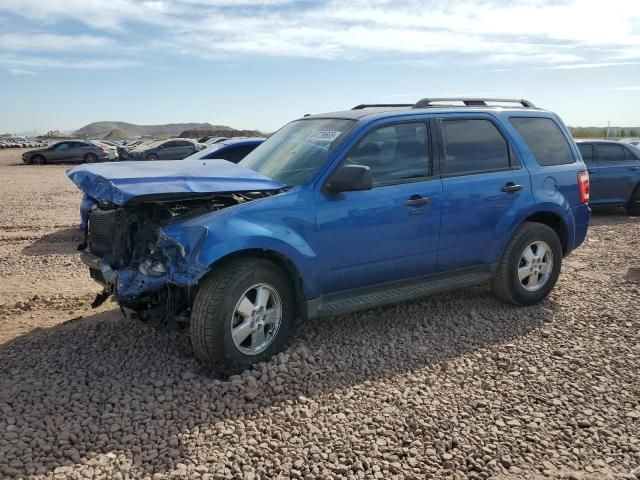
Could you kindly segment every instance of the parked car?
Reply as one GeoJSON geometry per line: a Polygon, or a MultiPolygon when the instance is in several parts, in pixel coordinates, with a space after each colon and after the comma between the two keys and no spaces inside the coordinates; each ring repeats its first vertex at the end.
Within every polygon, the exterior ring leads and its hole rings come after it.
{"type": "Polygon", "coordinates": [[[635,216],[640,215],[640,150],[629,143],[603,140],[576,140],[581,155],[588,169],[590,180],[591,190],[590,203],[594,206],[620,206],[625,207],[628,213],[635,216]]]}
{"type": "Polygon", "coordinates": [[[40,164],[64,162],[76,162],[93,163],[108,160],[115,158],[115,154],[106,146],[78,140],[69,140],[55,143],[48,147],[28,151],[22,154],[22,162],[28,164],[40,164]]]}
{"type": "MultiPolygon", "coordinates": [[[[207,145],[211,145],[222,142],[228,139],[227,137],[211,137],[204,142],[200,142],[207,145]]],[[[232,137],[235,138],[240,138],[238,137],[232,137]]]]}
{"type": "MultiPolygon", "coordinates": [[[[216,159],[223,159],[236,164],[252,151],[266,139],[257,137],[254,138],[230,139],[203,149],[184,159],[183,161],[193,160],[216,159]]],[[[80,208],[80,229],[86,229],[88,217],[91,210],[97,202],[86,194],[83,197],[80,208]]]]}
{"type": "Polygon", "coordinates": [[[284,126],[237,164],[222,160],[85,165],[70,170],[68,176],[83,192],[100,202],[89,216],[87,240],[79,256],[105,290],[95,304],[113,294],[126,314],[154,324],[188,320],[194,352],[207,365],[222,372],[237,372],[280,351],[297,317],[331,316],[411,299],[423,295],[489,282],[498,298],[517,305],[531,305],[547,297],[560,274],[562,259],[584,241],[590,219],[588,174],[575,144],[560,118],[523,100],[514,108],[488,106],[488,99],[465,99],[461,106],[436,105],[451,99],[425,99],[403,108],[360,105],[351,110],[303,117],[284,126]]]}
{"type": "Polygon", "coordinates": [[[126,160],[151,160],[182,159],[205,147],[191,139],[175,138],[173,139],[161,140],[153,142],[149,144],[142,144],[126,153],[126,160]]]}
{"type": "Polygon", "coordinates": [[[235,163],[239,162],[266,139],[259,137],[245,137],[243,138],[235,138],[227,139],[217,143],[210,145],[188,157],[184,160],[211,159],[223,159],[235,163]]]}

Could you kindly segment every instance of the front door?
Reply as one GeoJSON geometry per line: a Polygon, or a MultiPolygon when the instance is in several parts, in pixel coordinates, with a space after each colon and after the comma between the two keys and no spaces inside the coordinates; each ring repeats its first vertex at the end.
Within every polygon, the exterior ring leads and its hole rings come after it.
{"type": "Polygon", "coordinates": [[[329,293],[431,274],[436,271],[441,207],[441,180],[433,173],[427,122],[413,122],[378,125],[366,132],[344,158],[341,164],[353,164],[369,166],[375,186],[370,190],[336,194],[317,192],[317,255],[324,260],[319,264],[322,294],[329,293]]]}

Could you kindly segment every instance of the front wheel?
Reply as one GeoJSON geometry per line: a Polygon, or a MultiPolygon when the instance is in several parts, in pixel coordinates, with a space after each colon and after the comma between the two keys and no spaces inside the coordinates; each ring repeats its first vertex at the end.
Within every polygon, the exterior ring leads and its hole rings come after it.
{"type": "Polygon", "coordinates": [[[640,216],[640,185],[638,185],[633,192],[628,203],[626,207],[627,213],[632,216],[640,216]]]}
{"type": "Polygon", "coordinates": [[[44,165],[47,163],[46,158],[42,155],[34,155],[36,156],[32,157],[31,162],[33,164],[40,165],[44,165]]]}
{"type": "Polygon", "coordinates": [[[159,160],[157,159],[159,158],[157,154],[150,154],[146,156],[146,160],[151,161],[159,160]]]}
{"type": "Polygon", "coordinates": [[[93,153],[87,153],[84,157],[84,162],[87,163],[96,163],[98,160],[98,156],[93,153]]]}
{"type": "Polygon", "coordinates": [[[525,222],[514,234],[507,246],[498,265],[496,275],[492,283],[494,293],[500,298],[507,302],[518,305],[530,305],[542,301],[554,287],[561,269],[562,255],[562,248],[561,243],[555,231],[546,225],[533,222],[525,222]]]}
{"type": "Polygon", "coordinates": [[[192,311],[190,331],[192,344],[197,357],[206,365],[221,373],[234,374],[246,369],[251,365],[265,360],[282,350],[289,333],[295,317],[294,295],[287,275],[274,263],[261,259],[246,258],[232,261],[211,272],[199,288],[192,311]]]}

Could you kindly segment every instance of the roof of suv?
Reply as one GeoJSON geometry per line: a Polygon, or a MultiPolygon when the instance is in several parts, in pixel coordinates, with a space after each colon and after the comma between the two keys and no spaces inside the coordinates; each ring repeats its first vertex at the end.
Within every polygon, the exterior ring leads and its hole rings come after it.
{"type": "Polygon", "coordinates": [[[541,111],[530,102],[524,99],[461,98],[425,98],[413,104],[386,104],[359,105],[347,110],[308,115],[303,118],[336,118],[357,120],[367,116],[371,116],[376,118],[423,113],[427,111],[431,113],[441,113],[461,110],[482,112],[491,111],[515,111],[519,112],[532,110],[541,111]],[[518,106],[504,106],[505,103],[520,105],[518,106]],[[459,104],[450,104],[455,101],[459,104]],[[441,104],[448,101],[448,104],[441,104]]]}
{"type": "Polygon", "coordinates": [[[589,139],[575,139],[576,144],[577,143],[601,143],[620,144],[624,144],[627,142],[622,142],[615,140],[603,139],[591,138],[589,139]]]}

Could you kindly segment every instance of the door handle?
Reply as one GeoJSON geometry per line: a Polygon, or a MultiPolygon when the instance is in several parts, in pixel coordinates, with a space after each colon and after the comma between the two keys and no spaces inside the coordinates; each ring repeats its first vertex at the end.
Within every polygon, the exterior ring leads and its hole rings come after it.
{"type": "Polygon", "coordinates": [[[594,171],[596,170],[591,169],[586,170],[589,171],[587,172],[591,174],[596,172],[594,171]]]}
{"type": "Polygon", "coordinates": [[[417,195],[414,195],[403,203],[407,206],[414,206],[412,207],[419,206],[429,204],[431,200],[430,197],[425,197],[417,195]]]}
{"type": "Polygon", "coordinates": [[[640,170],[640,167],[636,166],[631,166],[633,167],[629,167],[629,170],[633,171],[637,171],[640,170]]]}
{"type": "Polygon", "coordinates": [[[513,193],[522,189],[523,187],[524,186],[517,184],[512,183],[514,182],[508,182],[508,183],[504,185],[501,189],[501,191],[508,193],[513,193]]]}

